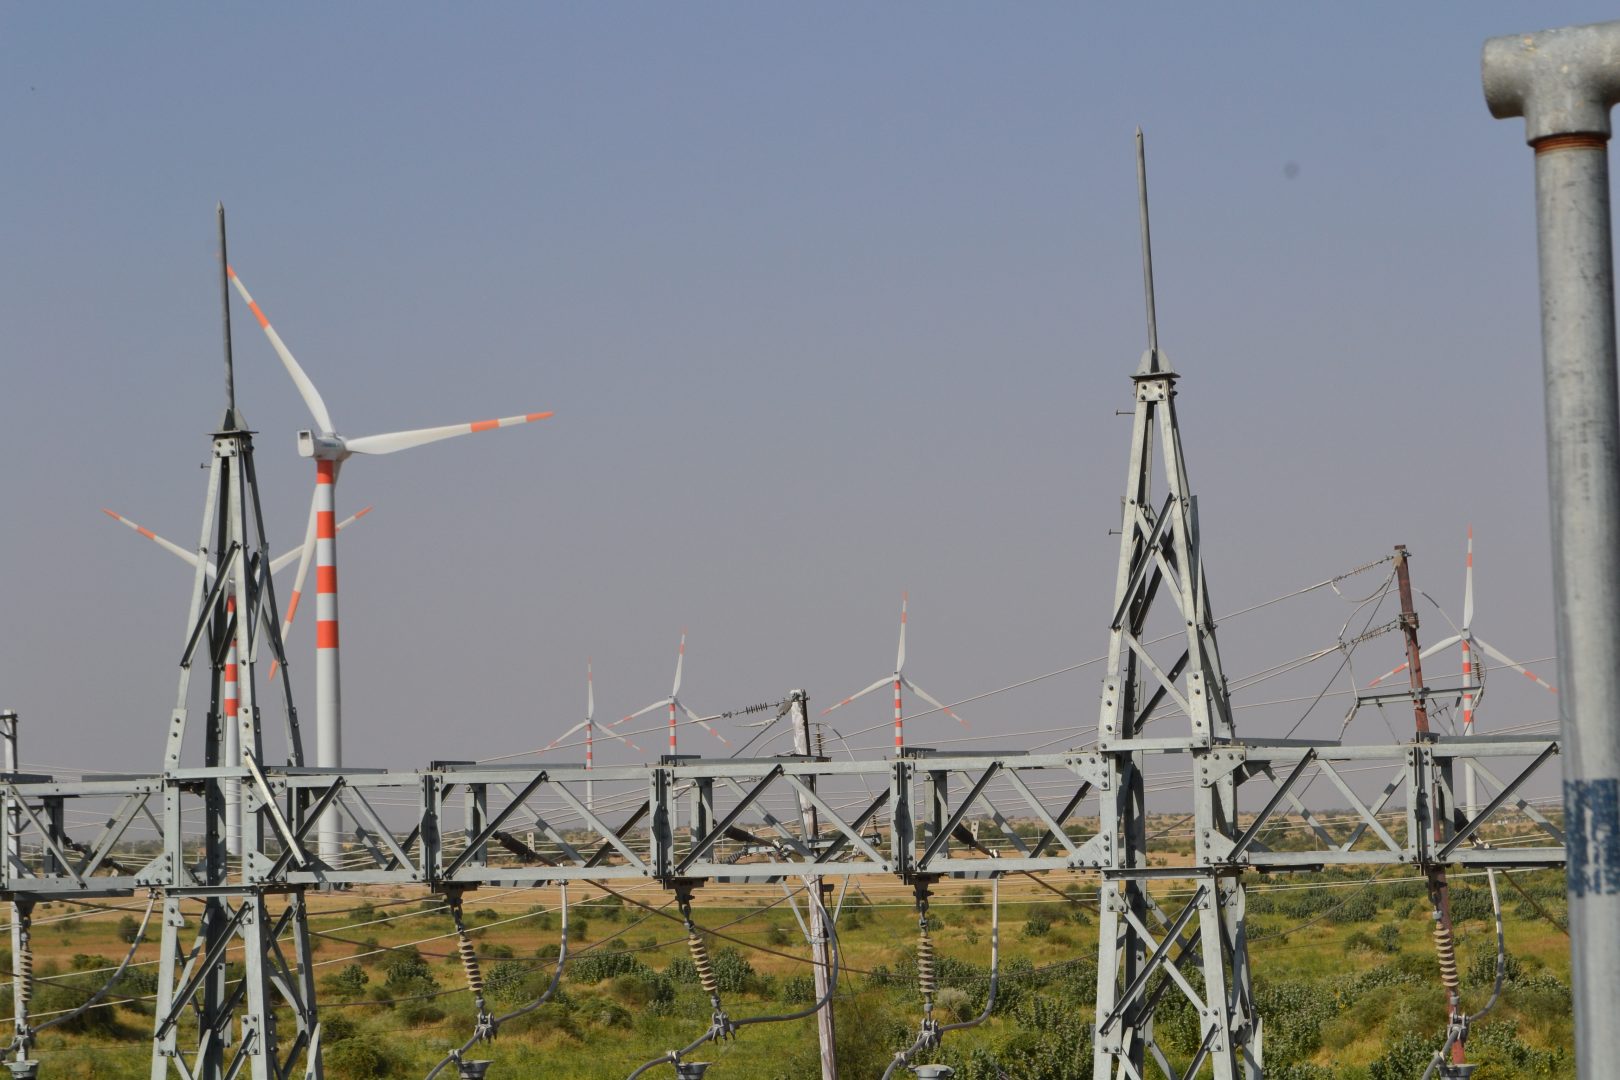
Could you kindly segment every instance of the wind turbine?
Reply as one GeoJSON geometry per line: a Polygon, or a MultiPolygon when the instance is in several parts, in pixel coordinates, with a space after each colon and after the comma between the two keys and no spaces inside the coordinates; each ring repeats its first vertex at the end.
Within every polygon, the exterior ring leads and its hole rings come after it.
{"type": "Polygon", "coordinates": [[[672,757],[677,751],[677,711],[684,713],[691,722],[702,726],[727,746],[732,745],[707,719],[699,715],[681,702],[678,696],[683,672],[686,632],[683,628],[681,633],[674,679],[670,695],[628,715],[608,726],[614,727],[663,707],[668,708],[668,752],[672,757]]]}
{"type": "Polygon", "coordinates": [[[891,683],[894,690],[894,742],[896,755],[904,749],[902,712],[903,708],[902,688],[908,688],[924,700],[960,723],[966,729],[968,723],[912,681],[903,671],[906,655],[906,634],[908,594],[903,591],[897,657],[894,671],[862,690],[823,710],[823,716],[891,683]]]}
{"type": "MultiPolygon", "coordinates": [[[[234,636],[227,651],[221,716],[229,719],[224,724],[224,754],[227,765],[238,768],[241,764],[239,727],[234,721],[238,708],[237,688],[238,656],[234,636]]],[[[111,509],[103,508],[104,513],[180,559],[195,570],[200,558],[197,552],[185,549],[111,509]]],[[[231,855],[240,855],[241,848],[239,782],[229,780],[226,784],[226,821],[227,849],[231,855]]],[[[272,574],[284,569],[302,550],[294,549],[271,560],[269,569],[272,574]]],[[[368,506],[337,525],[337,530],[342,530],[370,512],[374,507],[368,506]]],[[[215,563],[209,562],[204,569],[206,579],[211,580],[216,576],[215,563]]],[[[235,596],[227,597],[227,612],[232,616],[235,611],[235,596]]],[[[289,628],[293,612],[290,606],[287,618],[289,628]]]]}
{"type": "MultiPolygon", "coordinates": [[[[585,731],[585,767],[588,773],[593,768],[594,704],[594,684],[591,662],[587,660],[587,707],[585,719],[557,737],[539,752],[550,751],[581,730],[585,731]]],[[[605,726],[604,733],[623,742],[638,754],[642,749],[625,736],[611,730],[611,726],[605,726]]],[[[587,809],[593,809],[593,783],[588,777],[586,781],[587,809]]]]}
{"type": "MultiPolygon", "coordinates": [[[[334,490],[342,463],[353,455],[387,454],[455,437],[524,424],[553,416],[549,411],[490,420],[351,438],[338,434],[323,399],[232,267],[226,266],[230,280],[255,317],[309,409],[318,429],[298,432],[299,456],[315,459],[316,481],[297,580],[300,589],[312,556],[316,566],[316,702],[317,766],[334,770],[342,765],[337,572],[334,490]]],[[[322,857],[336,856],[341,846],[337,811],[329,810],[321,823],[319,849],[322,857]]]]}
{"type": "MultiPolygon", "coordinates": [[[[1465,585],[1461,627],[1454,622],[1440,605],[1427,593],[1423,594],[1435,607],[1453,630],[1452,635],[1430,646],[1419,654],[1422,660],[1454,645],[1460,645],[1462,685],[1460,691],[1463,719],[1463,735],[1474,735],[1474,716],[1484,692],[1483,668],[1476,672],[1474,654],[1476,650],[1505,666],[1517,671],[1548,692],[1556,693],[1556,688],[1475,634],[1472,628],[1474,612],[1473,558],[1473,532],[1470,524],[1467,531],[1467,544],[1465,562],[1465,585]]],[[[1470,815],[1477,811],[1475,770],[1468,766],[1465,779],[1465,803],[1470,815]]],[[[1374,686],[1406,670],[1408,665],[1403,663],[1368,684],[1374,686]]]]}

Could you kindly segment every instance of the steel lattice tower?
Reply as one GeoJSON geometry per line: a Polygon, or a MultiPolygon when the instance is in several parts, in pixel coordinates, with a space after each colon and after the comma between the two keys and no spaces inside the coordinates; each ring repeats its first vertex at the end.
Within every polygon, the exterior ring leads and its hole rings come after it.
{"type": "MultiPolygon", "coordinates": [[[[164,774],[191,783],[164,786],[164,830],[182,835],[182,795],[201,794],[204,808],[201,860],[167,870],[186,884],[163,890],[163,921],[151,1072],[152,1080],[178,1075],[189,1080],[219,1080],[244,1074],[257,1080],[321,1074],[310,940],[302,886],[274,889],[286,902],[279,914],[272,912],[263,878],[286,867],[292,854],[273,858],[265,852],[266,816],[289,841],[295,836],[269,794],[263,775],[264,752],[254,674],[260,648],[267,647],[280,664],[286,701],[289,766],[303,765],[302,745],[285,665],[253,460],[252,433],[245,428],[234,402],[228,304],[224,320],[227,406],[221,430],[214,434],[199,552],[176,704],[166,738],[164,774]],[[211,681],[204,736],[204,769],[182,765],[192,667],[201,654],[211,681]],[[225,781],[240,777],[243,764],[249,776],[241,786],[245,809],[240,870],[233,878],[226,852],[225,781]],[[227,960],[239,939],[244,976],[232,987],[227,979],[227,960]],[[242,761],[225,761],[226,726],[237,724],[242,761]],[[285,1045],[278,1030],[276,1008],[290,1008],[296,1029],[285,1045]],[[183,904],[199,899],[204,907],[189,942],[183,904]],[[237,714],[224,716],[225,683],[237,681],[237,714]],[[233,645],[241,666],[240,678],[227,675],[227,658],[233,645]],[[188,1052],[181,1037],[195,1026],[195,1044],[188,1052]],[[207,568],[218,561],[211,581],[207,568]]],[[[226,300],[224,210],[219,208],[222,301],[226,300]]]]}
{"type": "Polygon", "coordinates": [[[1189,1076],[1209,1057],[1217,1080],[1259,1076],[1259,1031],[1254,1017],[1244,925],[1244,893],[1238,872],[1209,866],[1238,839],[1235,784],[1230,774],[1194,785],[1200,870],[1191,900],[1171,918],[1149,896],[1144,753],[1185,753],[1234,741],[1235,734],[1201,559],[1196,500],[1188,482],[1175,411],[1176,374],[1158,348],[1142,136],[1137,131],[1138,173],[1149,345],[1134,376],[1135,408],[1112,624],[1098,731],[1108,782],[1101,796],[1101,829],[1108,857],[1102,883],[1094,1079],[1142,1078],[1149,1054],[1169,1076],[1176,1076],[1153,1037],[1153,1009],[1171,989],[1188,996],[1202,1019],[1202,1044],[1189,1076]],[[1185,646],[1162,660],[1151,654],[1144,636],[1154,604],[1184,625],[1185,633],[1171,639],[1185,646]],[[1162,709],[1187,721],[1187,731],[1144,738],[1147,720],[1162,709]],[[1160,502],[1154,494],[1156,442],[1166,490],[1160,502]],[[1202,972],[1202,985],[1186,977],[1189,970],[1202,972]]]}

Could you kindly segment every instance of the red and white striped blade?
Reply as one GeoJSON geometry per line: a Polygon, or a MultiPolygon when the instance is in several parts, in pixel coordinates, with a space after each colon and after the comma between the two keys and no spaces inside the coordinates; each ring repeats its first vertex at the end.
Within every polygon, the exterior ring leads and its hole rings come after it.
{"type": "Polygon", "coordinates": [[[1465,566],[1465,592],[1462,616],[1462,627],[1465,631],[1471,627],[1474,610],[1473,557],[1473,537],[1472,526],[1470,524],[1467,532],[1467,548],[1465,566]]]}
{"type": "Polygon", "coordinates": [[[1500,651],[1493,646],[1476,636],[1472,638],[1473,644],[1497,661],[1517,671],[1548,691],[1556,693],[1556,688],[1542,679],[1527,668],[1500,651]]]}
{"type": "Polygon", "coordinates": [[[701,726],[727,746],[731,745],[730,741],[723,736],[712,724],[684,704],[677,701],[677,705],[690,721],[701,726]]]}
{"type": "Polygon", "coordinates": [[[899,642],[895,669],[896,673],[903,671],[906,655],[906,641],[907,609],[908,593],[902,592],[902,606],[900,620],[899,642]]]}
{"type": "Polygon", "coordinates": [[[517,426],[549,418],[554,414],[550,410],[498,419],[389,433],[344,440],[344,448],[353,453],[378,455],[391,453],[451,438],[502,428],[517,426]]]}
{"type": "Polygon", "coordinates": [[[901,680],[904,685],[937,709],[956,720],[965,728],[969,727],[968,723],[953,711],[913,682],[909,678],[902,675],[901,680]]]}
{"type": "Polygon", "coordinates": [[[665,708],[671,704],[671,699],[666,697],[608,724],[602,725],[603,730],[611,729],[631,720],[635,719],[659,709],[665,708]]]}
{"type": "Polygon", "coordinates": [[[260,308],[253,299],[233,268],[227,267],[228,276],[240,295],[249,307],[293,381],[322,434],[328,434],[335,431],[327,408],[317,389],[293,356],[260,308]]]}
{"type": "MultiPolygon", "coordinates": [[[[151,541],[195,568],[200,559],[196,552],[187,550],[112,510],[103,508],[104,513],[151,541]]],[[[213,578],[213,568],[211,564],[207,570],[208,577],[213,578]]]]}
{"type": "MultiPolygon", "coordinates": [[[[1444,649],[1457,643],[1461,640],[1460,635],[1453,634],[1421,651],[1420,658],[1425,659],[1444,649]]],[[[1404,662],[1393,669],[1374,679],[1366,685],[1370,688],[1407,670],[1408,664],[1404,662]]]]}
{"type": "MultiPolygon", "coordinates": [[[[272,573],[277,573],[303,554],[304,549],[300,547],[288,551],[271,560],[270,567],[272,573]]],[[[368,506],[336,524],[336,530],[340,532],[373,511],[374,506],[368,506]]]]}
{"type": "Polygon", "coordinates": [[[644,752],[641,748],[627,737],[615,731],[611,730],[611,725],[599,727],[599,729],[602,733],[623,743],[635,752],[639,754],[644,752]]]}
{"type": "Polygon", "coordinates": [[[848,704],[872,692],[892,684],[894,680],[895,675],[887,675],[869,686],[823,710],[821,715],[825,716],[831,712],[848,704]]]}

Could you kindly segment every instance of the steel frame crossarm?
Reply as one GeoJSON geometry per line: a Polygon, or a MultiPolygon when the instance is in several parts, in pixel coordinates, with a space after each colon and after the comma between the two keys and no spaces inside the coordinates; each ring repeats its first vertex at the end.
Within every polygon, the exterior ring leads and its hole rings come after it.
{"type": "Polygon", "coordinates": [[[1367,806],[1327,760],[1318,759],[1317,764],[1321,773],[1325,775],[1347,801],[1360,820],[1350,836],[1338,847],[1340,851],[1349,852],[1367,829],[1371,829],[1388,851],[1399,854],[1403,849],[1377,819],[1377,813],[1387,801],[1405,774],[1404,769],[1400,770],[1395,782],[1388,786],[1377,804],[1378,811],[1367,806]]]}
{"type": "Polygon", "coordinates": [[[467,846],[441,874],[446,878],[453,878],[460,869],[481,852],[489,840],[534,791],[547,781],[549,775],[542,770],[536,774],[523,789],[521,793],[517,795],[480,830],[476,837],[469,838],[467,846]]]}
{"type": "Polygon", "coordinates": [[[725,833],[769,786],[782,774],[782,765],[774,767],[759,780],[752,789],[744,793],[742,799],[730,810],[703,836],[696,838],[694,845],[675,865],[676,877],[684,876],[692,865],[714,846],[716,842],[724,837],[725,833]]]}
{"type": "MultiPolygon", "coordinates": [[[[1521,796],[1513,799],[1516,808],[1535,823],[1562,847],[1565,843],[1565,833],[1521,796]]],[[[1499,790],[1506,787],[1498,776],[1478,761],[1476,757],[1471,756],[1467,759],[1473,769],[1499,790]]],[[[1548,741],[1553,753],[1560,753],[1560,744],[1555,741],[1548,741]]],[[[1483,737],[1474,737],[1483,741],[1483,737]]]]}
{"type": "MultiPolygon", "coordinates": [[[[1238,861],[1268,823],[1283,799],[1289,795],[1293,786],[1314,761],[1314,754],[1309,751],[1301,757],[1284,781],[1278,782],[1274,793],[1265,805],[1255,816],[1249,827],[1234,843],[1227,857],[1231,861],[1238,861]]],[[[1268,767],[1264,770],[1275,782],[1275,776],[1268,767]]]]}
{"type": "Polygon", "coordinates": [[[1484,822],[1511,797],[1516,793],[1526,780],[1557,752],[1557,744],[1551,743],[1510,782],[1502,787],[1496,796],[1470,820],[1463,809],[1454,800],[1452,805],[1457,808],[1453,823],[1455,830],[1444,845],[1436,852],[1435,858],[1442,862],[1462,843],[1472,837],[1484,822]]]}
{"type": "MultiPolygon", "coordinates": [[[[842,835],[834,839],[834,844],[854,844],[870,861],[887,866],[887,860],[860,835],[859,828],[888,800],[889,794],[886,790],[879,794],[865,812],[854,821],[847,824],[843,821],[842,816],[820,797],[815,788],[796,775],[784,774],[784,778],[802,799],[817,811],[819,821],[828,823],[842,835]]],[[[828,850],[814,856],[813,861],[819,863],[825,862],[829,856],[828,850]]]]}
{"type": "Polygon", "coordinates": [[[891,789],[884,789],[875,795],[861,813],[847,823],[823,804],[817,806],[841,835],[834,837],[831,843],[814,859],[818,866],[829,866],[848,844],[856,845],[870,861],[887,869],[891,867],[890,861],[884,857],[861,836],[860,830],[875,817],[889,802],[892,796],[891,789]]]}

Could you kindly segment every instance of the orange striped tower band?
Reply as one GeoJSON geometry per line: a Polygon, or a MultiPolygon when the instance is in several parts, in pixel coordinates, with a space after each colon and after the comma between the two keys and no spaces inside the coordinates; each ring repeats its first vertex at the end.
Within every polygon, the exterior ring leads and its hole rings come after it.
{"type": "Polygon", "coordinates": [[[894,702],[894,738],[896,753],[902,751],[904,746],[902,718],[902,683],[898,674],[894,682],[895,697],[894,702]]]}

